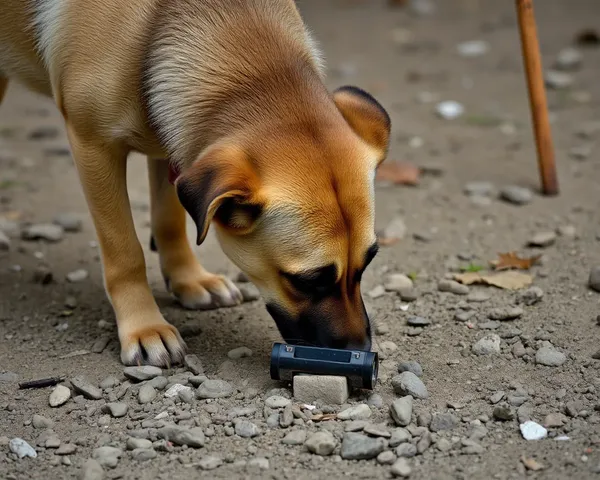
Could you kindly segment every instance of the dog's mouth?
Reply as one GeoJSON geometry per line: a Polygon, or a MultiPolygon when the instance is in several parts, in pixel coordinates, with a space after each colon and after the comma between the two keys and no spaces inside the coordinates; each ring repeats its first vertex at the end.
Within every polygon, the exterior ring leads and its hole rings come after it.
{"type": "Polygon", "coordinates": [[[360,350],[370,351],[371,347],[371,333],[367,323],[365,338],[362,342],[352,341],[346,338],[338,336],[332,332],[328,320],[313,318],[305,314],[300,314],[299,318],[295,318],[275,303],[270,303],[266,305],[267,310],[275,322],[283,339],[290,344],[329,348],[360,350]]]}

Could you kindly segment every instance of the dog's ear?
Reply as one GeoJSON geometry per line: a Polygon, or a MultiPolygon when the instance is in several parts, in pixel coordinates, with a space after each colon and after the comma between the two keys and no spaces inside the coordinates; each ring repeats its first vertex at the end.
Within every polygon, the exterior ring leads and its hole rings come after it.
{"type": "Polygon", "coordinates": [[[262,210],[262,205],[257,199],[258,179],[249,159],[242,150],[231,146],[213,148],[203,154],[179,176],[176,182],[177,192],[180,202],[195,222],[197,229],[197,245],[201,244],[205,238],[212,220],[218,221],[222,226],[238,234],[248,233],[262,210]]]}
{"type": "Polygon", "coordinates": [[[379,152],[379,161],[383,161],[388,151],[390,134],[391,122],[389,116],[384,108],[368,93],[356,87],[349,86],[345,86],[336,90],[333,94],[333,99],[337,107],[347,122],[357,135],[362,138],[365,142],[379,152]]]}

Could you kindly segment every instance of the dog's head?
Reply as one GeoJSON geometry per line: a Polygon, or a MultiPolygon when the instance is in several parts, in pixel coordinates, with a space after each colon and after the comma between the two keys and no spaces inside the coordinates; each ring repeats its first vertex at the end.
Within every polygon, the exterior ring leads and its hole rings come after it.
{"type": "Polygon", "coordinates": [[[178,198],[197,224],[198,244],[202,243],[212,220],[224,252],[258,287],[284,339],[290,343],[306,343],[318,346],[369,349],[371,344],[370,322],[363,303],[360,287],[361,276],[377,251],[374,223],[374,180],[376,167],[386,156],[389,141],[390,121],[386,112],[371,96],[356,88],[346,86],[334,92],[329,113],[306,123],[274,126],[271,131],[262,131],[250,136],[210,147],[177,180],[178,198]]]}

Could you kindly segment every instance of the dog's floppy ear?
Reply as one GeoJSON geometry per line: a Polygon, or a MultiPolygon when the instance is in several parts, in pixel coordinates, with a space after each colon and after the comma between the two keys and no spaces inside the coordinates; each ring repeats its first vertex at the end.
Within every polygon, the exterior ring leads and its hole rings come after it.
{"type": "Polygon", "coordinates": [[[333,94],[333,99],[337,107],[347,122],[357,135],[363,139],[366,143],[378,151],[380,155],[379,160],[382,161],[385,157],[388,150],[391,124],[389,116],[384,108],[368,93],[356,87],[350,86],[345,86],[336,90],[333,94]]]}
{"type": "Polygon", "coordinates": [[[195,222],[197,229],[197,244],[200,245],[204,240],[213,219],[220,222],[222,226],[241,234],[249,231],[262,209],[255,195],[258,188],[258,179],[246,154],[240,149],[230,146],[220,146],[211,149],[203,154],[179,176],[176,182],[177,192],[180,202],[195,222]]]}

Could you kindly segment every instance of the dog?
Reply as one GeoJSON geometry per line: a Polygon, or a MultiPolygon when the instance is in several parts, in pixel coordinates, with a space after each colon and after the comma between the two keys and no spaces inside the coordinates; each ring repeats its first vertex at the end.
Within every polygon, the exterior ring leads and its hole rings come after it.
{"type": "Polygon", "coordinates": [[[337,348],[371,349],[371,328],[360,290],[361,275],[377,252],[374,216],[374,180],[377,167],[387,156],[391,122],[384,108],[370,95],[357,87],[342,87],[330,93],[324,85],[322,58],[293,0],[1,0],[0,19],[0,101],[10,78],[53,98],[64,119],[71,150],[99,242],[105,287],[116,317],[123,363],[165,366],[181,362],[187,348],[178,331],[163,318],[148,284],[144,255],[135,231],[126,186],[127,154],[134,150],[147,156],[150,183],[152,246],[158,253],[167,287],[184,308],[201,309],[236,305],[243,300],[238,289],[228,278],[210,273],[197,261],[185,233],[186,211],[194,220],[200,245],[212,224],[224,252],[257,286],[283,338],[289,342],[337,348]]]}

